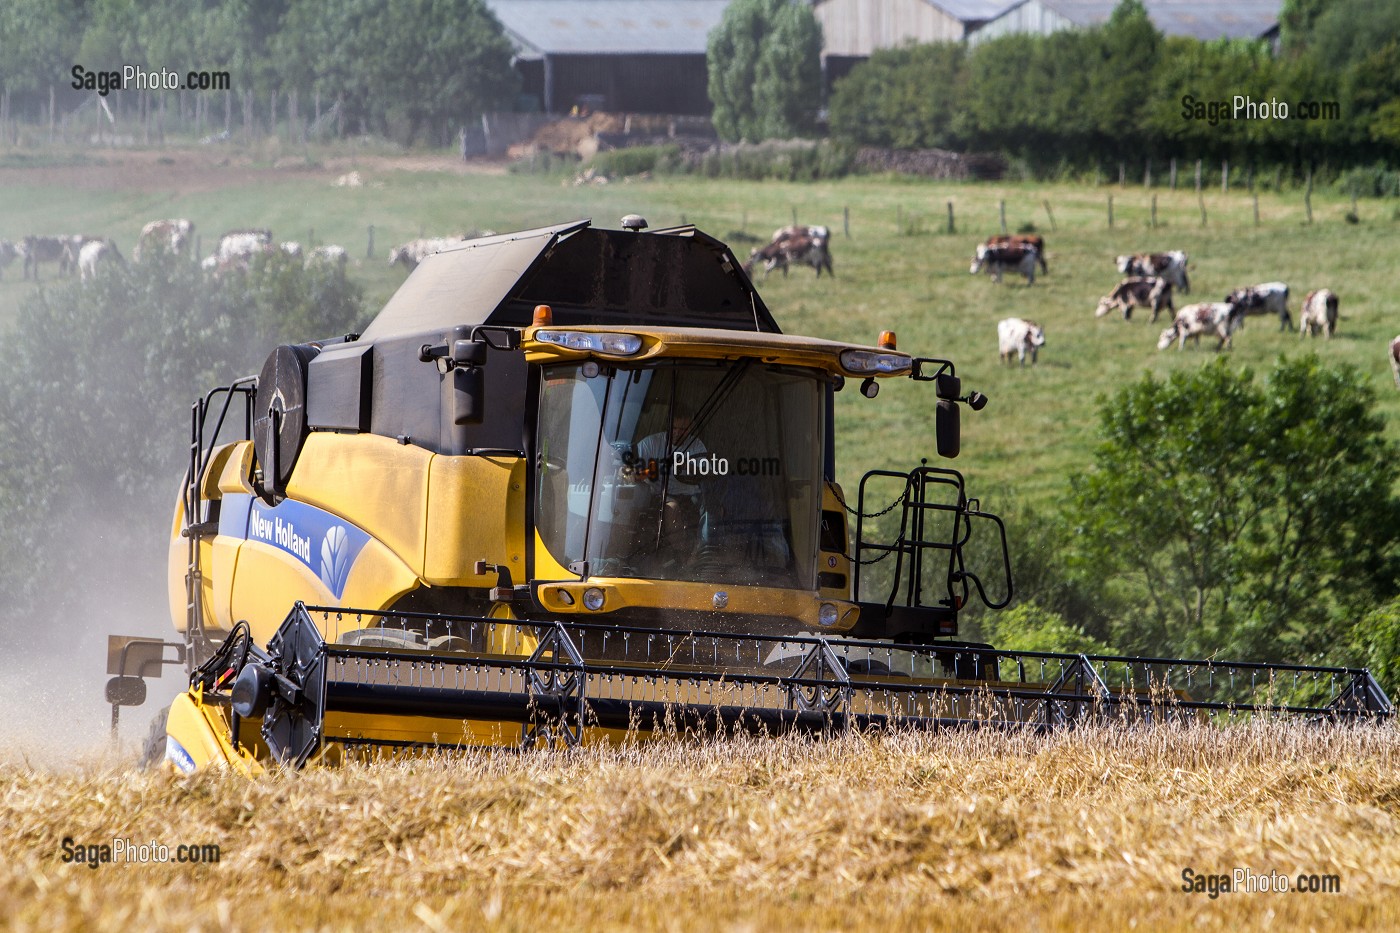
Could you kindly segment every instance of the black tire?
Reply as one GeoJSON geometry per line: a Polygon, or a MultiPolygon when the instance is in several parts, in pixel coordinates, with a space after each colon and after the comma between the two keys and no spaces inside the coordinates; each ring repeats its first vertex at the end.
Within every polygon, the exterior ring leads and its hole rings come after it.
{"type": "Polygon", "coordinates": [[[143,744],[142,752],[139,763],[142,769],[151,769],[157,767],[165,760],[167,744],[167,729],[170,707],[166,706],[152,718],[148,734],[143,744]]]}

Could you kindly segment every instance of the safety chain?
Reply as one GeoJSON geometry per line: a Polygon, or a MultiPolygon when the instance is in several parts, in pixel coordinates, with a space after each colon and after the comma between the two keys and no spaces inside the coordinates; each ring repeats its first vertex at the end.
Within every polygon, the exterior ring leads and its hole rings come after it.
{"type": "Polygon", "coordinates": [[[907,498],[912,484],[906,482],[906,489],[891,504],[879,512],[871,513],[861,513],[851,508],[846,502],[837,487],[829,479],[824,482],[837,500],[848,513],[863,519],[870,519],[877,518],[890,512],[907,498]]]}

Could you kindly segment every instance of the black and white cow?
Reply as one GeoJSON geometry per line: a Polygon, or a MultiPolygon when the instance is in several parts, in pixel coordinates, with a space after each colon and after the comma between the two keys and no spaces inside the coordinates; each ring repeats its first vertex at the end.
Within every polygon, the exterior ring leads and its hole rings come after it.
{"type": "Polygon", "coordinates": [[[1254,286],[1238,288],[1226,296],[1225,300],[1237,306],[1242,315],[1261,314],[1278,314],[1280,321],[1280,330],[1291,329],[1293,325],[1287,305],[1290,288],[1283,282],[1270,282],[1254,286]]]}
{"type": "Polygon", "coordinates": [[[1000,283],[1004,273],[1008,271],[1025,276],[1028,286],[1033,285],[1036,266],[1039,260],[1039,253],[1032,246],[1019,246],[991,247],[984,244],[978,246],[969,272],[974,275],[984,270],[990,274],[995,282],[1000,283]]]}
{"type": "Polygon", "coordinates": [[[1007,318],[998,323],[999,350],[1001,362],[1009,363],[1013,354],[1017,356],[1021,366],[1025,366],[1025,358],[1029,353],[1032,365],[1036,362],[1038,349],[1046,344],[1044,332],[1040,325],[1033,321],[1019,318],[1007,318]]]}
{"type": "Polygon", "coordinates": [[[1163,278],[1184,294],[1189,294],[1190,286],[1187,271],[1188,255],[1182,251],[1171,251],[1162,253],[1123,255],[1116,257],[1117,268],[1123,275],[1163,278]]]}
{"type": "Polygon", "coordinates": [[[1172,298],[1172,285],[1163,278],[1134,276],[1123,279],[1108,296],[1101,298],[1095,312],[1095,317],[1102,317],[1116,309],[1121,311],[1124,320],[1130,320],[1133,308],[1140,306],[1152,310],[1151,322],[1155,323],[1162,309],[1175,311],[1172,298]]]}
{"type": "Polygon", "coordinates": [[[1232,347],[1232,337],[1239,324],[1241,316],[1235,306],[1227,302],[1213,303],[1200,303],[1187,306],[1178,311],[1172,325],[1162,332],[1156,347],[1162,351],[1177,341],[1179,351],[1183,349],[1187,338],[1191,338],[1198,346],[1201,335],[1214,334],[1218,339],[1217,351],[1226,347],[1232,347]]]}

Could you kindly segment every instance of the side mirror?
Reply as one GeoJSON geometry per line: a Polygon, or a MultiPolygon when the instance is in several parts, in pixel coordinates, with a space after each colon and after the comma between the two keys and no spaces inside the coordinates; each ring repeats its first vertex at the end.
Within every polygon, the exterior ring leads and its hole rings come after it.
{"type": "Polygon", "coordinates": [[[943,400],[956,401],[961,396],[961,388],[960,379],[944,372],[935,378],[935,394],[938,399],[943,400]]]}
{"type": "Polygon", "coordinates": [[[935,425],[936,445],[939,456],[949,459],[956,458],[960,451],[960,412],[956,402],[940,399],[937,403],[935,415],[935,425]]]}

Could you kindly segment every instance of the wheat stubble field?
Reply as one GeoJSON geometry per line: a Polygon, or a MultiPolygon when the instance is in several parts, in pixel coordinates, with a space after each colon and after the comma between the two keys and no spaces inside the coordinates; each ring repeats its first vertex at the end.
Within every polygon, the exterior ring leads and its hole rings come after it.
{"type": "Polygon", "coordinates": [[[1335,729],[1294,723],[1232,727],[1089,728],[1052,734],[983,732],[777,739],[666,740],[660,744],[551,753],[501,753],[245,779],[219,773],[180,778],[108,760],[60,774],[10,760],[0,771],[0,903],[9,929],[237,930],[382,928],[443,930],[630,929],[836,930],[891,929],[1080,930],[1395,929],[1400,922],[1400,746],[1394,725],[1335,729]],[[135,842],[218,844],[221,858],[215,865],[63,863],[64,836],[83,846],[125,837],[135,842]],[[1187,893],[1181,889],[1187,868],[1201,874],[1334,875],[1341,893],[1187,893]]]}

